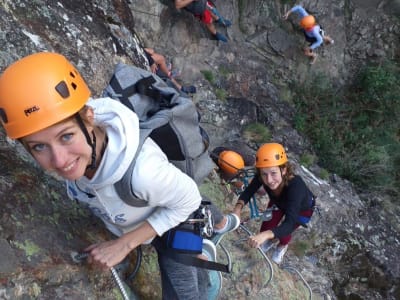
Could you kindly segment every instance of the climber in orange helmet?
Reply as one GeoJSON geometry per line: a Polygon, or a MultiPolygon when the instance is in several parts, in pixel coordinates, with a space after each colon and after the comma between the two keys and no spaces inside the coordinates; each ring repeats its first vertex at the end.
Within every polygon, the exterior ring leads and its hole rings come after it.
{"type": "MultiPolygon", "coordinates": [[[[65,179],[68,197],[84,205],[100,218],[115,238],[94,243],[82,250],[88,254],[89,261],[106,269],[113,267],[125,260],[129,253],[142,244],[152,244],[156,249],[161,280],[162,292],[162,299],[205,299],[209,290],[209,272],[214,272],[213,283],[221,280],[214,270],[208,271],[193,265],[187,265],[178,261],[179,257],[193,255],[174,250],[168,246],[164,239],[173,230],[199,208],[202,198],[195,181],[172,164],[154,140],[147,138],[139,148],[140,137],[139,119],[135,112],[120,102],[107,97],[92,99],[89,87],[74,65],[61,54],[48,52],[30,54],[9,65],[0,76],[0,124],[9,138],[20,141],[42,169],[56,174],[65,179]],[[118,192],[115,186],[127,172],[130,176],[129,188],[145,203],[140,207],[135,207],[126,203],[118,192]],[[172,258],[165,249],[173,250],[172,258]],[[135,159],[134,169],[129,167],[135,159]]],[[[211,207],[214,218],[215,241],[220,241],[225,233],[235,230],[239,225],[240,219],[234,214],[224,215],[216,208],[211,207]]],[[[208,247],[200,250],[207,258],[215,260],[216,254],[215,245],[208,241],[208,247]]]]}
{"type": "Polygon", "coordinates": [[[303,31],[306,41],[311,44],[303,49],[305,55],[311,58],[310,64],[312,64],[316,61],[317,55],[314,51],[324,43],[328,44],[332,44],[335,42],[332,38],[325,34],[320,25],[317,24],[314,16],[310,15],[302,6],[296,5],[284,14],[283,19],[286,20],[293,13],[297,13],[300,17],[300,21],[299,25],[302,27],[303,31]]]}
{"type": "Polygon", "coordinates": [[[286,252],[293,233],[300,225],[306,226],[312,216],[315,205],[315,198],[301,177],[294,174],[293,167],[288,160],[285,150],[281,144],[275,143],[266,143],[259,148],[256,154],[256,161],[255,166],[257,170],[256,175],[239,197],[233,212],[239,216],[243,208],[260,187],[263,186],[268,195],[270,200],[267,207],[272,209],[272,216],[270,220],[264,220],[260,229],[260,233],[250,237],[248,242],[251,247],[260,247],[265,252],[273,248],[275,245],[274,239],[278,239],[279,243],[272,255],[272,259],[275,263],[280,264],[286,252]]]}

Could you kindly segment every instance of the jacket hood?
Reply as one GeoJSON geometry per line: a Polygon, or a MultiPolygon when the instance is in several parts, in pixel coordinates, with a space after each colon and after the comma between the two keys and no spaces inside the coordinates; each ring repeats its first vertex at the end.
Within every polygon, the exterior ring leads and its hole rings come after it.
{"type": "Polygon", "coordinates": [[[84,176],[78,180],[79,184],[84,185],[89,185],[95,189],[99,189],[105,186],[113,184],[122,178],[127,170],[135,155],[139,144],[139,121],[135,113],[121,103],[111,98],[101,98],[97,99],[92,99],[86,104],[94,109],[95,119],[95,125],[101,127],[105,130],[108,137],[108,143],[100,163],[93,178],[89,179],[84,176]]]}

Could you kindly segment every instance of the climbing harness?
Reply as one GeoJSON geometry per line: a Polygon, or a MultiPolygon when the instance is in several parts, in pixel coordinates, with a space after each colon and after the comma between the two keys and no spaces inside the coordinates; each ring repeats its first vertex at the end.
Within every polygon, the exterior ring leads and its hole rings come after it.
{"type": "Polygon", "coordinates": [[[265,210],[261,215],[261,221],[267,221],[271,220],[273,215],[273,211],[278,210],[280,209],[274,204],[275,205],[273,205],[265,210]]]}
{"type": "Polygon", "coordinates": [[[196,224],[201,235],[205,237],[210,237],[214,234],[212,214],[210,209],[207,205],[203,205],[205,206],[200,207],[199,211],[194,217],[196,218],[190,218],[185,221],[185,223],[192,224],[196,224]]]}

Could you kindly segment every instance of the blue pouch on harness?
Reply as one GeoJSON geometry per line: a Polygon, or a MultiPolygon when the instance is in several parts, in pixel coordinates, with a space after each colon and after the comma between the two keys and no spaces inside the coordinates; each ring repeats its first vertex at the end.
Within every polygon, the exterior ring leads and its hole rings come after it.
{"type": "MultiPolygon", "coordinates": [[[[305,227],[307,227],[306,224],[310,222],[311,218],[311,216],[300,216],[302,215],[298,216],[297,221],[300,224],[305,227]]],[[[314,210],[315,204],[316,204],[314,196],[313,195],[310,199],[309,204],[311,210],[314,210]]]]}
{"type": "Polygon", "coordinates": [[[304,225],[308,223],[311,219],[311,217],[299,216],[297,220],[299,224],[300,223],[302,225],[304,225]]]}
{"type": "Polygon", "coordinates": [[[167,235],[166,240],[167,247],[175,250],[182,253],[193,253],[198,254],[202,253],[203,237],[199,233],[194,230],[186,229],[178,227],[169,231],[167,235]]]}

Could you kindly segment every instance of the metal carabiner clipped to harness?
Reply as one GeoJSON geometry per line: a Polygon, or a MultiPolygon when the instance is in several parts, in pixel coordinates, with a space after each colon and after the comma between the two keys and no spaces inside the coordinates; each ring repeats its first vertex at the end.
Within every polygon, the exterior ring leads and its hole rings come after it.
{"type": "Polygon", "coordinates": [[[210,237],[213,235],[214,231],[214,224],[211,209],[207,206],[209,205],[204,205],[198,209],[196,215],[195,213],[195,218],[191,218],[187,219],[186,223],[197,225],[199,228],[200,234],[204,237],[210,237]]]}

